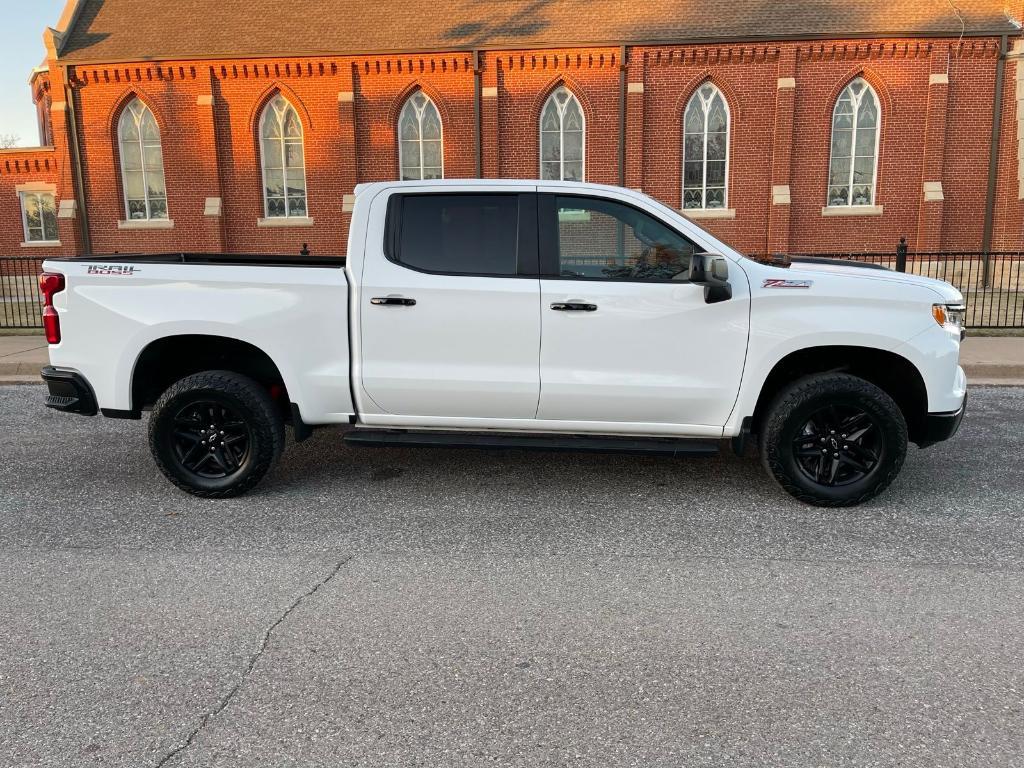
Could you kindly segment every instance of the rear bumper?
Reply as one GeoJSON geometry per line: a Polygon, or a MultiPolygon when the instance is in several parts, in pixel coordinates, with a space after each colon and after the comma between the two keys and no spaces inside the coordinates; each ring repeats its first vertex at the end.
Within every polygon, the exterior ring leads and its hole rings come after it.
{"type": "Polygon", "coordinates": [[[96,415],[98,410],[96,400],[91,387],[86,379],[76,371],[56,368],[52,366],[47,366],[41,370],[41,376],[48,388],[48,395],[45,402],[46,406],[63,412],[74,413],[91,416],[96,415]]]}
{"type": "Polygon", "coordinates": [[[955,435],[959,428],[966,411],[967,401],[967,396],[965,392],[963,401],[959,409],[953,412],[945,413],[932,413],[928,414],[921,439],[916,442],[921,448],[925,448],[936,443],[949,439],[955,435]]]}

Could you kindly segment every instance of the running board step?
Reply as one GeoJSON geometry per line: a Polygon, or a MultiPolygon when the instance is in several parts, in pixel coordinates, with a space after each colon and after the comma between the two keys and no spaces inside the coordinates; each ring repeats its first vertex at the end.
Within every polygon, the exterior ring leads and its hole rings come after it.
{"type": "Polygon", "coordinates": [[[558,434],[544,435],[513,433],[483,433],[355,429],[346,433],[343,438],[346,443],[367,447],[431,447],[593,452],[680,456],[710,456],[719,454],[719,441],[702,439],[583,436],[558,434]]]}

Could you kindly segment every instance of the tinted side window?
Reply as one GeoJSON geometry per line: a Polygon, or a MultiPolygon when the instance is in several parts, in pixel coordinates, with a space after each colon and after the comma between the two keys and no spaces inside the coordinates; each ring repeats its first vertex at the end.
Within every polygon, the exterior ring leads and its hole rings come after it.
{"type": "Polygon", "coordinates": [[[574,196],[555,196],[558,240],[558,271],[561,277],[573,278],[637,280],[688,280],[690,256],[700,250],[692,242],[654,218],[632,207],[605,199],[574,196]]]}
{"type": "Polygon", "coordinates": [[[518,196],[513,194],[474,195],[470,194],[403,195],[401,202],[401,215],[395,259],[404,265],[429,272],[487,275],[515,275],[517,270],[518,196]]]}

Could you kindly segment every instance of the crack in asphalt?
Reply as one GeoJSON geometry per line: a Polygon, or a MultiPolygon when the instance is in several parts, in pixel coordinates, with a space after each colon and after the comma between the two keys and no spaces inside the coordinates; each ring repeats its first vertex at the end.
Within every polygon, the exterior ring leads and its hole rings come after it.
{"type": "Polygon", "coordinates": [[[188,735],[183,743],[173,749],[157,762],[155,768],[161,768],[174,758],[189,748],[198,736],[208,725],[212,719],[224,711],[249,678],[258,662],[268,647],[270,639],[275,630],[308,598],[312,597],[318,590],[326,585],[353,559],[354,555],[350,554],[333,566],[329,573],[291,603],[288,607],[265,631],[259,647],[250,659],[246,668],[241,677],[220,700],[215,707],[204,714],[199,723],[188,735]]]}

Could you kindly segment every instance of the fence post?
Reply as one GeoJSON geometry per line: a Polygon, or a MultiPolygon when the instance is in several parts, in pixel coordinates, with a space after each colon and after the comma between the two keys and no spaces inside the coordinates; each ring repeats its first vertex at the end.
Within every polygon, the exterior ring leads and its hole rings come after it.
{"type": "Polygon", "coordinates": [[[902,235],[896,249],[896,270],[900,272],[906,272],[906,267],[908,248],[905,237],[902,235]]]}

